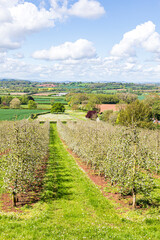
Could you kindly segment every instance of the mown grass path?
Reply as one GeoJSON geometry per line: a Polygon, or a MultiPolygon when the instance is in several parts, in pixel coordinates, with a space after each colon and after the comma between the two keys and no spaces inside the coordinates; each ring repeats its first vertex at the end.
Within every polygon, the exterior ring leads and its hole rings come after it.
{"type": "Polygon", "coordinates": [[[116,211],[107,199],[102,195],[100,191],[79,168],[74,159],[67,151],[57,134],[56,125],[51,125],[50,140],[50,156],[45,181],[45,189],[42,197],[45,201],[40,202],[34,205],[34,207],[30,209],[25,208],[23,213],[0,213],[0,239],[7,240],[13,239],[20,240],[24,239],[41,240],[75,240],[90,239],[97,240],[114,239],[118,240],[129,239],[157,240],[160,239],[160,224],[158,219],[150,219],[139,222],[135,222],[117,215],[116,211]]]}

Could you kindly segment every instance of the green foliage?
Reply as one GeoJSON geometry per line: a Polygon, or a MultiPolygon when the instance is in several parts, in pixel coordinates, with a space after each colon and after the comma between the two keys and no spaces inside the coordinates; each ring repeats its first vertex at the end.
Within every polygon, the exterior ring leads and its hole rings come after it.
{"type": "MultiPolygon", "coordinates": [[[[12,193],[14,197],[14,204],[16,205],[17,200],[16,196],[18,192],[19,193],[26,192],[29,186],[35,187],[34,182],[36,184],[38,180],[36,176],[36,171],[38,167],[42,165],[43,160],[47,153],[48,145],[48,139],[49,131],[47,123],[44,125],[40,126],[38,122],[34,121],[35,122],[29,122],[25,120],[24,121],[16,122],[12,123],[12,130],[8,132],[7,138],[3,147],[8,153],[2,157],[2,167],[4,174],[5,172],[4,179],[4,183],[3,187],[12,193]]],[[[2,137],[2,141],[4,137],[2,132],[2,137]]]]}
{"type": "Polygon", "coordinates": [[[113,113],[113,110],[107,110],[105,111],[101,114],[99,118],[100,118],[100,120],[107,122],[109,120],[109,116],[113,113]]]}
{"type": "Polygon", "coordinates": [[[156,100],[152,106],[152,109],[153,115],[155,119],[160,120],[160,100],[157,101],[156,100]]]}
{"type": "Polygon", "coordinates": [[[16,109],[20,108],[20,104],[21,104],[20,100],[17,98],[13,98],[10,103],[10,108],[16,109]]]}
{"type": "Polygon", "coordinates": [[[51,108],[51,113],[61,113],[65,112],[65,108],[63,104],[61,103],[54,103],[51,108]]]}
{"type": "Polygon", "coordinates": [[[28,103],[28,108],[31,109],[36,109],[37,107],[37,105],[35,101],[31,100],[29,100],[28,103]]]}
{"type": "Polygon", "coordinates": [[[144,102],[152,107],[154,103],[160,100],[160,96],[158,94],[154,93],[152,94],[146,95],[146,97],[144,101],[144,102]]]}
{"type": "MultiPolygon", "coordinates": [[[[59,138],[56,130],[56,126],[52,125],[53,129],[52,134],[53,138],[50,138],[50,154],[49,165],[47,173],[51,173],[52,177],[47,176],[44,184],[47,185],[47,189],[51,183],[54,187],[52,190],[55,194],[54,198],[50,197],[50,201],[43,202],[41,201],[29,207],[28,206],[22,207],[22,212],[3,212],[1,209],[0,218],[0,240],[9,240],[14,239],[19,240],[26,239],[42,240],[40,239],[51,240],[63,240],[81,239],[94,240],[92,239],[100,240],[104,239],[137,240],[141,239],[146,240],[158,240],[160,235],[159,208],[145,209],[145,213],[140,210],[135,211],[127,211],[127,209],[121,210],[118,205],[114,206],[111,201],[104,197],[98,187],[89,180],[85,173],[80,170],[75,160],[66,150],[66,146],[63,145],[59,138]]],[[[2,175],[0,171],[0,187],[2,175]]]]}
{"type": "Polygon", "coordinates": [[[149,105],[143,103],[138,100],[136,100],[136,101],[126,106],[126,108],[121,110],[119,114],[117,119],[117,123],[127,126],[131,125],[134,123],[139,127],[153,127],[152,120],[152,111],[149,105]]]}
{"type": "Polygon", "coordinates": [[[92,94],[80,93],[76,94],[70,93],[71,94],[67,94],[66,99],[71,107],[74,109],[80,109],[89,111],[92,110],[97,110],[97,105],[102,104],[116,104],[122,101],[124,102],[122,103],[129,103],[135,101],[137,98],[138,97],[134,94],[128,94],[130,93],[124,94],[121,93],[117,94],[92,94]]]}
{"type": "Polygon", "coordinates": [[[22,95],[20,98],[21,104],[24,105],[28,104],[28,102],[29,100],[27,95],[22,95]]]}
{"type": "Polygon", "coordinates": [[[118,93],[117,96],[120,102],[127,103],[128,103],[128,104],[133,102],[137,100],[137,95],[136,94],[124,93],[118,93]]]}
{"type": "Polygon", "coordinates": [[[11,101],[13,98],[12,96],[2,96],[1,101],[2,106],[9,106],[11,101]]]}
{"type": "Polygon", "coordinates": [[[36,119],[37,118],[37,114],[33,114],[33,112],[30,117],[32,119],[36,119]]]}
{"type": "Polygon", "coordinates": [[[137,194],[143,194],[143,196],[148,197],[153,187],[153,182],[149,172],[159,173],[160,169],[160,148],[158,131],[144,130],[143,129],[138,133],[136,128],[130,129],[132,128],[127,129],[122,127],[109,125],[105,123],[97,122],[99,123],[89,122],[84,122],[80,121],[76,123],[69,122],[65,125],[58,123],[58,128],[61,136],[73,151],[77,153],[84,161],[91,165],[93,169],[104,175],[111,183],[111,185],[119,185],[121,194],[133,194],[135,199],[137,194]]]}

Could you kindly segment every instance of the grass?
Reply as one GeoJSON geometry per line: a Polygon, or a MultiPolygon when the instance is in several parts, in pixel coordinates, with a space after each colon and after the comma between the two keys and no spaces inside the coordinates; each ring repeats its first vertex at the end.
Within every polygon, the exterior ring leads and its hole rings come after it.
{"type": "Polygon", "coordinates": [[[53,101],[55,102],[53,103],[59,102],[64,104],[68,104],[67,103],[65,99],[65,97],[55,97],[57,96],[53,97],[45,97],[47,96],[43,97],[36,97],[34,96],[35,101],[39,104],[49,104],[50,105],[52,100],[53,101]]]}
{"type": "MultiPolygon", "coordinates": [[[[38,104],[37,106],[37,110],[50,110],[51,109],[51,105],[47,104],[38,104]]],[[[21,105],[21,108],[24,109],[28,109],[28,105],[21,105]]]]}
{"type": "Polygon", "coordinates": [[[33,110],[29,109],[0,109],[0,121],[7,120],[20,120],[29,118],[32,113],[37,113],[44,112],[44,110],[40,110],[34,109],[33,110]]]}
{"type": "Polygon", "coordinates": [[[86,120],[85,116],[86,114],[87,113],[83,111],[73,110],[67,108],[64,114],[63,113],[57,114],[47,114],[38,116],[38,120],[41,121],[47,121],[45,120],[51,121],[55,121],[59,120],[63,121],[72,120],[80,119],[82,120],[86,120]]]}
{"type": "Polygon", "coordinates": [[[75,119],[86,120],[85,115],[88,113],[84,111],[74,110],[73,110],[68,109],[64,112],[69,115],[73,118],[75,119]]]}
{"type": "MultiPolygon", "coordinates": [[[[0,239],[7,240],[19,240],[23,239],[30,240],[81,240],[85,239],[100,240],[105,240],[109,239],[122,240],[126,239],[131,240],[150,240],[156,240],[160,239],[160,223],[157,216],[141,216],[134,221],[133,218],[126,216],[118,215],[112,204],[105,198],[103,196],[99,190],[78,167],[74,159],[66,150],[59,138],[56,129],[56,125],[52,125],[50,135],[50,157],[48,163],[47,171],[44,184],[43,200],[32,207],[23,207],[24,213],[0,213],[0,239]]],[[[132,211],[132,212],[133,216],[139,213],[132,211]]]]}
{"type": "Polygon", "coordinates": [[[57,114],[47,113],[49,114],[39,115],[37,119],[42,122],[49,121],[53,122],[57,122],[58,120],[62,121],[73,120],[75,119],[70,116],[71,115],[60,113],[61,114],[57,114]]]}

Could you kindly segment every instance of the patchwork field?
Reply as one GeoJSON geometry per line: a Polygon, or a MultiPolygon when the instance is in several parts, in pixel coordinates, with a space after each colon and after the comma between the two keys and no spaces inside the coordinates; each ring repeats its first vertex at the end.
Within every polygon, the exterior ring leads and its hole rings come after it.
{"type": "Polygon", "coordinates": [[[44,112],[44,110],[39,110],[35,109],[31,110],[29,109],[0,109],[0,121],[9,120],[20,120],[29,118],[31,114],[44,112]]]}
{"type": "Polygon", "coordinates": [[[54,103],[59,102],[65,104],[67,104],[66,100],[65,102],[65,97],[61,96],[63,97],[55,97],[57,96],[53,97],[47,97],[33,96],[35,101],[39,104],[49,104],[50,106],[52,100],[54,103]]]}

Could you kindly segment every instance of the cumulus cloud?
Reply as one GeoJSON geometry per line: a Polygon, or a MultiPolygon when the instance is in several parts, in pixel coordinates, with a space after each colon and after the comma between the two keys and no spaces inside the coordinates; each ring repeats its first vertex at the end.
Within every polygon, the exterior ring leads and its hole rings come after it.
{"type": "Polygon", "coordinates": [[[69,14],[75,16],[76,16],[84,18],[97,18],[105,14],[105,11],[103,7],[98,1],[92,0],[79,0],[79,1],[72,5],[70,9],[69,10],[69,14]]]}
{"type": "Polygon", "coordinates": [[[69,7],[68,4],[68,0],[50,0],[51,5],[54,10],[58,13],[58,12],[62,15],[69,15],[84,18],[98,18],[105,14],[105,10],[103,6],[96,0],[79,0],[73,4],[69,7]]]}
{"type": "Polygon", "coordinates": [[[100,17],[104,13],[104,9],[97,0],[79,0],[69,7],[67,0],[50,0],[50,8],[45,10],[45,6],[44,2],[38,7],[33,3],[22,0],[0,0],[0,50],[9,49],[14,49],[20,47],[22,42],[28,34],[30,34],[34,32],[39,31],[44,28],[53,27],[55,26],[55,20],[61,20],[66,18],[72,15],[79,17],[84,17],[89,18],[100,17]]]}
{"type": "Polygon", "coordinates": [[[80,39],[74,42],[65,42],[64,44],[57,46],[53,46],[48,50],[43,50],[37,51],[33,53],[33,58],[39,59],[50,60],[58,60],[75,59],[92,58],[96,56],[96,51],[93,45],[93,43],[85,39],[80,39]]]}
{"type": "Polygon", "coordinates": [[[0,24],[2,24],[6,22],[11,22],[12,20],[12,18],[9,10],[5,7],[0,5],[0,24]]]}
{"type": "Polygon", "coordinates": [[[158,34],[155,30],[155,24],[154,24],[150,21],[149,21],[145,23],[137,26],[136,28],[124,34],[122,39],[119,44],[114,45],[111,51],[111,55],[113,56],[120,57],[127,57],[136,55],[136,52],[137,48],[142,48],[149,52],[156,53],[160,53],[160,34],[158,34]]]}
{"type": "Polygon", "coordinates": [[[0,53],[0,74],[2,78],[15,78],[19,79],[38,80],[55,81],[93,81],[128,81],[135,82],[152,81],[159,82],[160,68],[159,64],[155,65],[151,62],[143,63],[138,63],[138,61],[133,63],[127,58],[125,58],[121,61],[113,57],[101,58],[100,57],[94,58],[86,58],[77,60],[71,59],[67,59],[62,61],[54,62],[51,61],[46,63],[40,62],[33,63],[25,62],[24,59],[20,59],[13,56],[8,57],[7,53],[0,53]]]}
{"type": "Polygon", "coordinates": [[[34,4],[27,2],[22,3],[18,3],[18,1],[14,1],[13,0],[14,4],[9,2],[9,7],[2,3],[4,2],[2,0],[0,3],[0,20],[3,24],[0,25],[0,49],[12,49],[17,48],[21,46],[21,41],[24,39],[26,35],[39,30],[46,27],[53,27],[54,25],[54,17],[51,11],[50,10],[48,11],[43,8],[42,9],[38,9],[34,4]]]}

